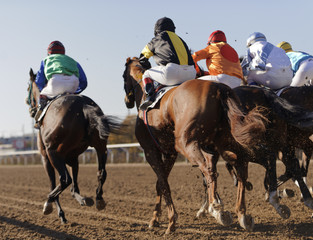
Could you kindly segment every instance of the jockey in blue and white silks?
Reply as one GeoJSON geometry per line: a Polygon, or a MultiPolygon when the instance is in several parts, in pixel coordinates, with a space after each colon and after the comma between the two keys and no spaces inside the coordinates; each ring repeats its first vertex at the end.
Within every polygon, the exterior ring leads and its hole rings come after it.
{"type": "Polygon", "coordinates": [[[290,43],[284,41],[280,43],[276,46],[282,48],[290,59],[292,66],[292,68],[294,75],[291,85],[292,86],[302,86],[305,84],[313,84],[313,56],[307,53],[299,51],[293,51],[292,47],[291,47],[290,43]]]}
{"type": "Polygon", "coordinates": [[[293,74],[290,61],[286,53],[282,49],[275,46],[267,41],[265,36],[262,33],[256,32],[251,34],[247,40],[247,48],[248,46],[247,54],[244,58],[241,64],[243,71],[244,76],[246,76],[248,84],[251,85],[256,84],[265,86],[274,90],[280,89],[290,85],[292,80],[293,74]]]}

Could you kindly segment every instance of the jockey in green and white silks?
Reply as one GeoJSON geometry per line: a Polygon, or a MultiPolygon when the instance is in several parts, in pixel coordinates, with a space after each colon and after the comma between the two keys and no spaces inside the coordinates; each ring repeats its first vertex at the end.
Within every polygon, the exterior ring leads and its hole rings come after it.
{"type": "Polygon", "coordinates": [[[247,54],[243,60],[241,64],[243,71],[244,76],[247,76],[247,81],[249,85],[257,84],[265,86],[270,88],[274,90],[280,89],[286,87],[290,85],[292,80],[293,74],[290,61],[287,55],[282,49],[275,46],[267,41],[265,36],[262,33],[256,32],[251,34],[247,40],[247,45],[248,49],[247,54]]]}
{"type": "Polygon", "coordinates": [[[83,70],[80,65],[76,61],[65,54],[65,50],[63,44],[57,41],[54,41],[49,45],[48,50],[48,55],[42,62],[35,81],[40,91],[40,94],[45,96],[50,99],[58,95],[66,92],[69,93],[79,93],[83,91],[87,86],[87,79],[85,74],[83,70]]]}
{"type": "Polygon", "coordinates": [[[276,46],[284,49],[287,55],[290,59],[294,76],[292,80],[291,86],[302,86],[305,84],[313,84],[313,56],[307,53],[300,51],[293,51],[292,47],[291,47],[290,43],[283,41],[276,46]]]}

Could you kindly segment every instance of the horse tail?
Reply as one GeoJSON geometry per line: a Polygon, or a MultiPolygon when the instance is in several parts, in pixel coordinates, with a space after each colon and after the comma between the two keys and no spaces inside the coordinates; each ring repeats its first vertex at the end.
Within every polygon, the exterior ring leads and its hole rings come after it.
{"type": "Polygon", "coordinates": [[[287,100],[277,96],[276,94],[269,90],[265,90],[264,92],[267,98],[271,108],[276,115],[281,119],[285,121],[289,124],[298,128],[307,130],[312,131],[313,129],[313,112],[311,112],[298,105],[294,105],[288,102],[287,100]]]}
{"type": "Polygon", "coordinates": [[[245,113],[240,104],[239,98],[235,94],[229,87],[225,92],[225,90],[221,91],[221,100],[225,110],[226,116],[229,122],[230,126],[231,133],[235,140],[242,146],[247,149],[255,146],[264,140],[266,129],[267,118],[262,113],[265,109],[261,107],[256,107],[247,113],[245,113]]]}
{"type": "Polygon", "coordinates": [[[122,125],[117,117],[105,115],[102,111],[99,106],[95,105],[86,105],[83,107],[83,111],[85,115],[86,119],[88,119],[88,132],[90,135],[95,132],[96,129],[99,134],[100,139],[107,139],[110,133],[120,134],[119,133],[119,131],[122,125]]]}

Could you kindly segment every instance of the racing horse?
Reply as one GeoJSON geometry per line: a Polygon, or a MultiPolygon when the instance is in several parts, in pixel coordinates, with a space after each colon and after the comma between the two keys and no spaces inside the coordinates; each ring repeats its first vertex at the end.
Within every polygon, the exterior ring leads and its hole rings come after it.
{"type": "MultiPolygon", "coordinates": [[[[301,143],[307,140],[307,138],[300,134],[295,134],[295,131],[302,131],[306,133],[312,133],[311,124],[312,126],[312,116],[310,112],[304,113],[305,109],[298,107],[292,106],[289,102],[284,99],[277,97],[273,91],[263,87],[256,87],[243,86],[233,89],[239,98],[246,111],[249,111],[256,106],[261,106],[267,109],[265,114],[270,123],[267,126],[265,146],[264,144],[258,149],[256,151],[255,158],[250,161],[263,165],[266,169],[266,174],[264,184],[265,188],[270,192],[274,190],[276,193],[276,189],[271,189],[271,185],[275,186],[275,182],[269,182],[274,178],[269,175],[268,167],[274,168],[276,173],[276,161],[279,151],[283,151],[283,161],[286,167],[286,170],[299,184],[303,197],[304,204],[313,210],[313,200],[307,187],[302,178],[302,175],[298,161],[294,159],[294,153],[293,149],[290,145],[290,139],[293,139],[294,142],[301,143]],[[298,108],[298,111],[290,111],[294,108],[298,108]],[[300,117],[306,115],[306,117],[300,117]],[[263,159],[269,159],[266,161],[263,159]]],[[[203,204],[197,214],[197,218],[205,213],[207,206],[207,196],[205,193],[205,199],[203,204]]],[[[227,167],[232,176],[236,179],[235,172],[229,164],[227,167]]],[[[205,179],[203,178],[205,189],[207,191],[205,179]]],[[[268,199],[271,203],[271,198],[268,199]]]]}
{"type": "MultiPolygon", "coordinates": [[[[290,137],[288,140],[291,146],[291,151],[295,152],[295,148],[301,149],[303,151],[302,160],[300,161],[301,165],[301,170],[302,176],[306,183],[306,177],[307,177],[310,160],[312,156],[313,148],[313,144],[312,140],[311,133],[307,131],[301,131],[301,129],[296,128],[292,126],[289,126],[289,131],[291,132],[290,137]],[[298,139],[301,137],[300,142],[298,139]]],[[[313,85],[308,85],[310,86],[290,87],[286,88],[281,92],[280,97],[281,97],[287,100],[291,103],[301,106],[309,111],[313,111],[313,85]]],[[[286,173],[279,177],[278,185],[281,185],[292,177],[294,178],[290,173],[290,169],[286,169],[286,173]]],[[[306,198],[305,197],[302,192],[302,198],[306,198]]],[[[297,185],[299,186],[299,182],[297,185]]]]}
{"type": "MultiPolygon", "coordinates": [[[[107,152],[107,142],[109,133],[117,133],[121,125],[116,117],[110,116],[105,116],[99,106],[91,99],[82,95],[66,94],[55,99],[50,105],[42,121],[39,131],[37,144],[42,157],[43,164],[46,172],[48,174],[51,186],[51,190],[42,210],[45,215],[50,214],[53,210],[52,202],[56,204],[58,215],[62,223],[67,222],[59,201],[59,195],[72,183],[71,194],[83,207],[85,205],[90,206],[94,204],[92,198],[81,197],[77,181],[79,166],[78,156],[86,150],[90,146],[95,148],[97,154],[98,166],[97,179],[98,177],[98,186],[96,190],[96,208],[100,210],[104,209],[106,204],[103,198],[103,190],[102,188],[107,176],[106,170],[107,152]],[[57,187],[55,181],[55,170],[58,172],[60,181],[57,187]],[[72,172],[72,178],[68,171],[66,165],[70,165],[72,172]]],[[[30,108],[31,117],[34,117],[35,113],[34,109],[37,109],[39,96],[40,92],[35,82],[35,75],[32,69],[30,69],[30,80],[28,90],[28,97],[27,102],[30,108]]]]}
{"type": "Polygon", "coordinates": [[[143,84],[141,79],[143,68],[140,64],[138,58],[127,58],[123,75],[124,83],[124,88],[126,95],[124,100],[127,108],[132,108],[136,105],[138,112],[135,130],[135,134],[145,154],[146,159],[157,176],[156,189],[157,194],[155,208],[148,227],[158,227],[161,213],[161,200],[163,196],[167,206],[169,223],[165,233],[169,233],[175,230],[176,221],[178,216],[172,200],[168,177],[173,167],[178,153],[184,155],[192,164],[198,166],[209,184],[209,209],[211,214],[220,224],[227,225],[232,223],[231,214],[223,209],[223,205],[216,191],[217,185],[216,158],[213,152],[217,151],[225,160],[233,165],[238,175],[238,185],[236,209],[240,225],[245,229],[250,230],[254,227],[253,218],[246,213],[245,198],[245,187],[248,171],[249,158],[254,152],[250,149],[261,141],[266,129],[266,119],[262,114],[262,109],[255,108],[245,115],[242,111],[238,100],[232,89],[224,84],[200,80],[189,80],[178,86],[171,89],[166,93],[155,107],[147,112],[138,109],[143,98],[143,84]]]}

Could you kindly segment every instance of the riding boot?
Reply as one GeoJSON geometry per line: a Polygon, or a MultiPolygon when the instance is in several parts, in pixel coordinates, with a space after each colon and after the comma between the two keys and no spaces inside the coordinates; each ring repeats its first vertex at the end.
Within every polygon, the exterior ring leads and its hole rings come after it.
{"type": "Polygon", "coordinates": [[[47,104],[49,99],[44,95],[40,95],[38,109],[37,107],[37,111],[34,117],[35,121],[36,121],[34,125],[34,128],[38,129],[40,128],[40,124],[38,120],[42,113],[44,109],[47,104]]]}
{"type": "Polygon", "coordinates": [[[143,82],[144,82],[145,86],[144,85],[145,89],[146,98],[145,101],[140,105],[140,109],[142,110],[145,110],[154,102],[155,98],[155,91],[154,87],[153,80],[149,78],[145,78],[143,82]]]}

